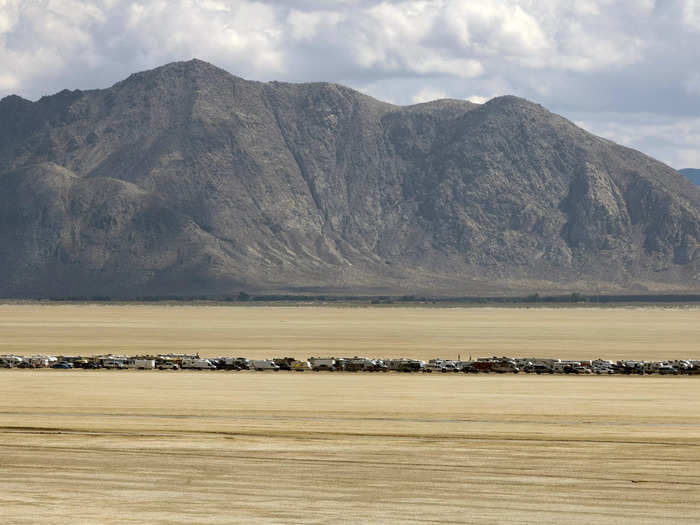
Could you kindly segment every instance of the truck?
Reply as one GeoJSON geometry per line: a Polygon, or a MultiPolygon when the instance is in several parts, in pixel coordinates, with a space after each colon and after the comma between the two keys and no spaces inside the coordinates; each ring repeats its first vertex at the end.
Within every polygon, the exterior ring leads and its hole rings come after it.
{"type": "Polygon", "coordinates": [[[510,359],[502,358],[494,361],[491,368],[491,371],[497,373],[513,373],[517,374],[520,370],[516,365],[514,361],[510,359]]]}
{"type": "Polygon", "coordinates": [[[386,362],[388,369],[394,371],[407,373],[416,372],[422,372],[426,370],[426,364],[422,361],[411,359],[391,359],[386,362]]]}
{"type": "Polygon", "coordinates": [[[435,371],[443,373],[452,372],[460,372],[462,368],[462,363],[450,360],[437,359],[433,359],[428,362],[425,370],[429,372],[435,371]]]}
{"type": "Polygon", "coordinates": [[[576,361],[560,361],[553,364],[553,371],[556,373],[566,373],[564,374],[578,373],[578,371],[582,366],[580,362],[576,361]]]}
{"type": "Polygon", "coordinates": [[[240,357],[222,357],[218,359],[219,368],[226,370],[246,370],[250,369],[250,362],[248,359],[240,357]]]}
{"type": "Polygon", "coordinates": [[[355,356],[351,358],[343,358],[343,367],[344,371],[351,372],[355,372],[370,371],[375,368],[375,363],[371,360],[367,358],[355,356]]]}
{"type": "Polygon", "coordinates": [[[265,360],[251,360],[250,365],[251,370],[260,371],[270,370],[279,371],[280,367],[271,359],[265,360]]]}
{"type": "Polygon", "coordinates": [[[181,365],[182,369],[205,370],[215,370],[218,368],[212,362],[207,359],[201,358],[191,358],[183,358],[181,365]]]}
{"type": "Polygon", "coordinates": [[[311,364],[307,361],[303,361],[295,360],[291,365],[291,370],[298,372],[303,372],[311,369],[311,364]]]}
{"type": "Polygon", "coordinates": [[[491,372],[494,363],[492,359],[488,358],[478,358],[477,360],[472,362],[470,366],[470,371],[477,373],[487,373],[491,372]]]}
{"type": "Polygon", "coordinates": [[[177,370],[180,368],[178,364],[174,360],[170,359],[158,358],[155,362],[156,368],[159,370],[177,370]]]}
{"type": "Polygon", "coordinates": [[[638,374],[640,375],[644,374],[645,361],[625,360],[619,360],[614,366],[615,371],[619,373],[626,374],[638,374]]]}

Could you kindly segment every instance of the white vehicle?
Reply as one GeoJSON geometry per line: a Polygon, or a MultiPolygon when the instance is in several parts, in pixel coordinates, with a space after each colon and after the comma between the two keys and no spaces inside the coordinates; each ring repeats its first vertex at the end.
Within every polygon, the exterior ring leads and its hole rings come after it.
{"type": "Polygon", "coordinates": [[[130,359],[126,361],[125,366],[130,369],[147,370],[152,370],[156,368],[154,359],[130,359]]]}
{"type": "Polygon", "coordinates": [[[514,361],[510,359],[505,358],[501,358],[493,363],[491,371],[497,373],[513,373],[517,374],[520,370],[514,361]]]}
{"type": "Polygon", "coordinates": [[[674,360],[666,363],[673,367],[679,372],[682,373],[686,373],[693,368],[693,366],[690,361],[686,360],[674,360]]]}
{"type": "Polygon", "coordinates": [[[553,371],[556,373],[570,373],[577,369],[581,368],[581,363],[577,361],[561,361],[553,363],[553,371]]]}
{"type": "Polygon", "coordinates": [[[102,359],[102,367],[108,369],[126,369],[126,359],[116,358],[110,358],[108,359],[102,359]]]}
{"type": "Polygon", "coordinates": [[[184,369],[207,370],[215,370],[218,368],[212,363],[208,359],[198,358],[183,358],[181,367],[184,369]]]}
{"type": "Polygon", "coordinates": [[[160,360],[156,362],[156,368],[160,370],[178,370],[179,368],[178,364],[176,362],[169,360],[160,360]]]}
{"type": "Polygon", "coordinates": [[[328,358],[312,357],[307,360],[310,364],[313,371],[319,371],[323,370],[328,371],[332,371],[336,370],[337,363],[335,358],[328,358]]]}
{"type": "Polygon", "coordinates": [[[435,359],[431,359],[428,363],[424,370],[430,372],[434,371],[443,373],[452,372],[459,372],[461,369],[461,364],[459,367],[456,362],[451,360],[435,359]]]}
{"type": "Polygon", "coordinates": [[[613,361],[608,360],[596,359],[591,362],[591,366],[595,368],[613,368],[614,365],[613,361]]]}
{"type": "Polygon", "coordinates": [[[37,368],[47,368],[58,361],[54,356],[37,355],[24,359],[29,361],[32,367],[37,368]]]}
{"type": "Polygon", "coordinates": [[[13,355],[5,355],[0,357],[0,367],[13,368],[18,367],[24,361],[21,357],[13,355]]]}
{"type": "Polygon", "coordinates": [[[561,359],[543,358],[526,358],[532,365],[542,365],[550,369],[553,369],[554,365],[561,362],[561,359]]]}
{"type": "Polygon", "coordinates": [[[251,360],[250,364],[250,368],[257,371],[272,370],[279,371],[280,367],[272,360],[251,360]]]}
{"type": "Polygon", "coordinates": [[[648,374],[653,374],[655,373],[663,375],[677,375],[678,372],[673,366],[666,362],[646,362],[644,365],[644,371],[648,374]]]}

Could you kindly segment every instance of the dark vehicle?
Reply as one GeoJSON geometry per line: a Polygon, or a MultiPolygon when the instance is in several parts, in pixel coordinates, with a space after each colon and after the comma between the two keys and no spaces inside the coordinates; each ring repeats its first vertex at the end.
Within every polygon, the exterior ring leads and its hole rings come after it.
{"type": "Polygon", "coordinates": [[[357,357],[353,357],[351,358],[345,358],[338,361],[342,364],[342,369],[347,372],[354,372],[373,371],[375,368],[375,363],[371,360],[367,358],[357,357]]]}
{"type": "Polygon", "coordinates": [[[540,363],[537,363],[526,366],[524,370],[527,373],[544,374],[542,373],[552,374],[554,373],[553,369],[545,364],[540,363]]]}
{"type": "Polygon", "coordinates": [[[250,370],[250,360],[246,358],[241,357],[237,357],[234,361],[235,365],[236,366],[238,370],[250,370]]]}
{"type": "Polygon", "coordinates": [[[73,368],[72,364],[68,362],[62,361],[51,366],[52,369],[71,369],[73,368]]]}
{"type": "Polygon", "coordinates": [[[387,363],[389,370],[406,373],[421,372],[425,369],[424,365],[421,361],[410,359],[394,359],[396,360],[391,360],[387,363]]]}
{"type": "Polygon", "coordinates": [[[470,365],[471,371],[475,373],[488,373],[492,371],[493,366],[493,362],[489,360],[477,360],[470,365]]]}
{"type": "Polygon", "coordinates": [[[288,371],[292,370],[292,365],[296,360],[291,357],[286,357],[282,358],[276,358],[272,360],[279,368],[279,370],[283,370],[288,371]]]}

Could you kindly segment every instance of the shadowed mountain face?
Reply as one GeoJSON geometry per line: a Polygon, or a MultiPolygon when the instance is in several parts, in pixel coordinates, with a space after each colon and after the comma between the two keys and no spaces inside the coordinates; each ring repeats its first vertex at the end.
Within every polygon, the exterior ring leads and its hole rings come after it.
{"type": "Polygon", "coordinates": [[[0,296],[95,295],[129,296],[299,290],[392,293],[474,294],[564,290],[609,291],[700,291],[700,190],[674,170],[642,154],[594,136],[540,106],[514,97],[500,97],[481,105],[448,99],[404,108],[383,103],[337,84],[251,83],[197,60],[136,74],[106,90],[62,92],[33,103],[12,95],[0,103],[0,296]]]}
{"type": "Polygon", "coordinates": [[[682,169],[678,171],[689,179],[693,183],[700,186],[700,169],[693,169],[687,168],[689,169],[682,169]]]}

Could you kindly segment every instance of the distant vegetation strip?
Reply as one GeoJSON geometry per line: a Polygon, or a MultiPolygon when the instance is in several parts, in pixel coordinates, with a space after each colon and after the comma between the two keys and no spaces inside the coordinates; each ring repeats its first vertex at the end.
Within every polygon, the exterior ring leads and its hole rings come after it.
{"type": "Polygon", "coordinates": [[[700,294],[651,294],[629,295],[592,295],[577,293],[558,295],[541,295],[536,293],[524,296],[482,296],[436,297],[418,295],[384,296],[278,294],[267,294],[255,295],[241,292],[236,295],[195,295],[191,296],[167,295],[132,297],[88,296],[59,296],[43,298],[37,297],[15,298],[6,298],[6,300],[26,300],[56,302],[184,302],[236,303],[240,304],[259,303],[322,303],[391,304],[561,304],[581,303],[598,304],[642,303],[700,303],[700,294]]]}

